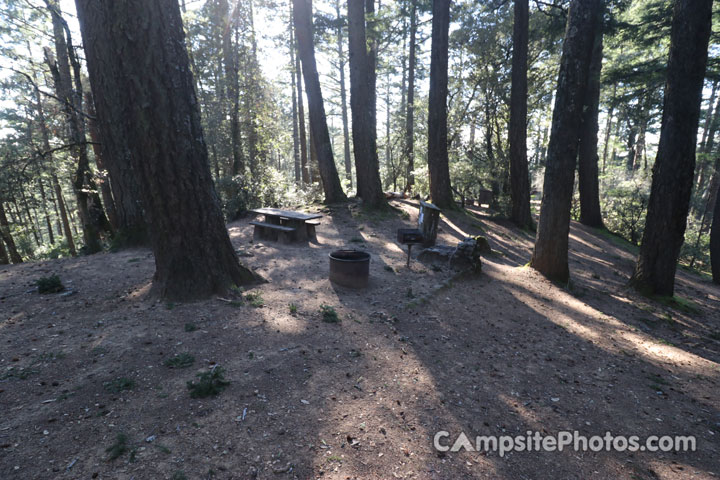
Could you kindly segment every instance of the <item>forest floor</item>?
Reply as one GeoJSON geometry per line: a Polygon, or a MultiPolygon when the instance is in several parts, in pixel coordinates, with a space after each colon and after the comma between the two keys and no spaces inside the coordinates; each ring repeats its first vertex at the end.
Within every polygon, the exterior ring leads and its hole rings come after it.
{"type": "Polygon", "coordinates": [[[407,213],[373,217],[357,211],[355,205],[316,208],[324,214],[316,242],[303,246],[253,242],[247,219],[228,225],[231,237],[243,260],[270,281],[247,292],[248,299],[219,298],[193,303],[163,303],[147,297],[154,266],[151,251],[140,249],[0,268],[0,474],[1,479],[282,479],[286,478],[371,479],[557,478],[640,479],[717,478],[720,469],[720,289],[701,277],[679,270],[675,302],[646,299],[625,288],[636,254],[615,238],[573,222],[570,240],[571,286],[557,286],[525,266],[531,255],[533,235],[514,229],[477,208],[443,217],[438,242],[454,244],[468,234],[486,234],[494,253],[484,256],[481,275],[461,277],[447,266],[405,265],[405,252],[394,240],[396,228],[414,224],[418,209],[409,201],[395,201],[393,205],[407,213]],[[519,435],[576,430],[585,435],[693,435],[698,439],[696,452],[510,452],[437,452],[432,445],[436,431],[449,431],[448,444],[462,431],[473,441],[476,435],[519,435]],[[370,286],[358,291],[335,286],[327,280],[329,251],[340,246],[356,246],[372,253],[370,286]],[[186,383],[216,365],[223,366],[229,386],[216,397],[191,399],[186,383]],[[41,295],[31,289],[36,279],[57,273],[67,288],[65,293],[41,295]],[[164,363],[177,354],[191,354],[195,362],[185,368],[170,368],[164,363]],[[324,323],[320,305],[333,306],[341,322],[324,323]]]}

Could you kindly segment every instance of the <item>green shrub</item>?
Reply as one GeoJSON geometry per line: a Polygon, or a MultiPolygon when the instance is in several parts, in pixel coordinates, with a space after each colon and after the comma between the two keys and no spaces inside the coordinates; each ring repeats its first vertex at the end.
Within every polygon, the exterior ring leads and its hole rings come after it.
{"type": "Polygon", "coordinates": [[[174,356],[168,359],[164,363],[164,365],[170,368],[186,368],[194,364],[195,359],[194,356],[188,353],[182,353],[174,356]]]}
{"type": "Polygon", "coordinates": [[[62,292],[65,289],[58,275],[55,274],[50,276],[41,278],[36,281],[36,284],[38,288],[38,292],[42,294],[62,292]]]}
{"type": "Polygon", "coordinates": [[[193,398],[205,398],[211,396],[215,396],[222,392],[230,383],[230,382],[224,379],[224,369],[218,366],[209,371],[197,374],[199,380],[196,382],[188,381],[187,386],[190,391],[190,396],[193,398]]]}
{"type": "Polygon", "coordinates": [[[322,317],[322,321],[328,323],[339,323],[340,319],[338,314],[334,308],[334,307],[327,305],[321,305],[320,309],[322,317]]]}

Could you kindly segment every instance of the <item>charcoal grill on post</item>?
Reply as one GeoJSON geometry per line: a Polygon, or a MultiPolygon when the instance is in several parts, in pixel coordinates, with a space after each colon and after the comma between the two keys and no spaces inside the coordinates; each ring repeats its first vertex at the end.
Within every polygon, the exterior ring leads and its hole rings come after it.
{"type": "Polygon", "coordinates": [[[408,246],[407,262],[407,266],[410,266],[411,253],[411,249],[413,245],[419,244],[423,244],[423,234],[421,230],[417,229],[398,229],[397,236],[397,241],[401,244],[408,246]]]}

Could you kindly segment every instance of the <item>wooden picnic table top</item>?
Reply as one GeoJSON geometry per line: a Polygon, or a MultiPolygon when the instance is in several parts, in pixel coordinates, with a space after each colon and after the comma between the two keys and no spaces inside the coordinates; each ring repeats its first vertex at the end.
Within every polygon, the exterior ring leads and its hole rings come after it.
{"type": "Polygon", "coordinates": [[[250,210],[250,212],[267,216],[283,217],[295,220],[306,221],[314,219],[321,218],[322,216],[321,214],[311,213],[307,213],[285,210],[273,208],[259,208],[257,209],[250,210]]]}

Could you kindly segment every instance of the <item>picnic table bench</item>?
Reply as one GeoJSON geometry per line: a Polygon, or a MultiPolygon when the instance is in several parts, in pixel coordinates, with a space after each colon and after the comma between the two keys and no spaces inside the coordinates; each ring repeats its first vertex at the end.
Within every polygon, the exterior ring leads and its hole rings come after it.
{"type": "Polygon", "coordinates": [[[283,243],[300,242],[316,238],[316,226],[320,223],[317,219],[322,218],[321,214],[306,213],[272,208],[258,208],[250,211],[253,213],[264,216],[264,221],[251,221],[250,224],[254,225],[254,239],[259,240],[264,239],[277,240],[283,243]]]}

